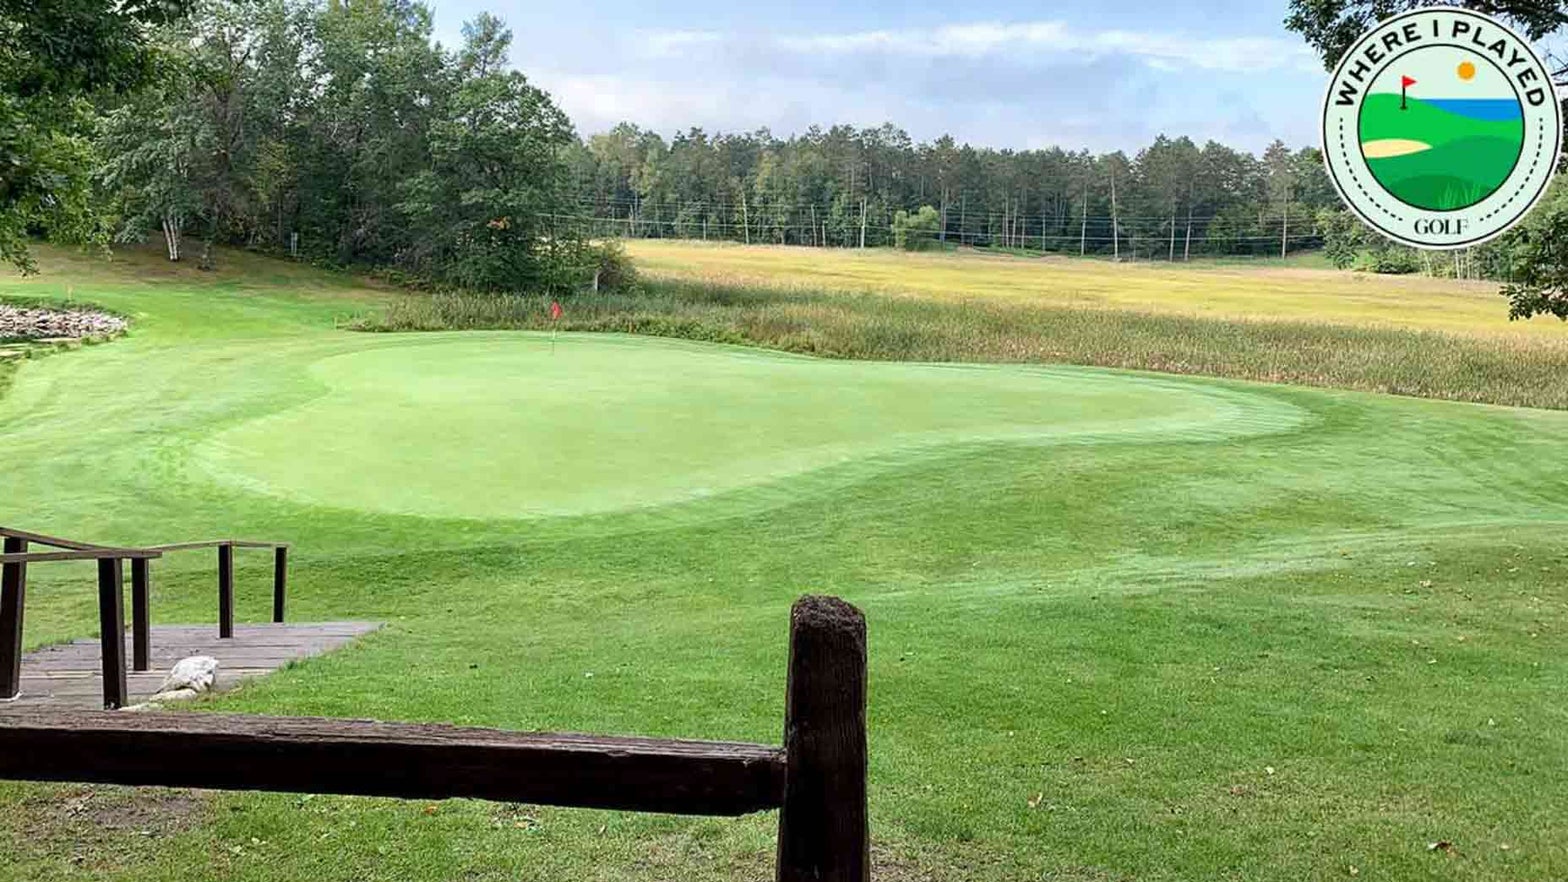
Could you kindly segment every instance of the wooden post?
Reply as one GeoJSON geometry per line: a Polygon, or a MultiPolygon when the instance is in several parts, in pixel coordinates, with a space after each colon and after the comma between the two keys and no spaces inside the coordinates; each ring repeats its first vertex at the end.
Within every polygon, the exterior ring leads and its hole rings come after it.
{"type": "Polygon", "coordinates": [[[228,544],[218,545],[219,632],[220,639],[233,637],[234,618],[233,597],[233,546],[228,544]]]}
{"type": "Polygon", "coordinates": [[[99,603],[102,661],[104,708],[110,710],[122,708],[128,703],[125,658],[125,636],[123,602],[123,569],[120,559],[105,558],[98,561],[99,577],[99,603]]]}
{"type": "Polygon", "coordinates": [[[150,619],[149,593],[150,589],[150,560],[143,558],[131,559],[132,605],[132,635],[133,653],[132,670],[139,672],[149,671],[150,619]]]}
{"type": "Polygon", "coordinates": [[[785,791],[779,822],[777,880],[784,882],[870,882],[867,800],[867,746],[866,723],[867,669],[865,621],[859,610],[837,598],[807,595],[796,602],[791,613],[791,635],[784,740],[786,758],[785,791]]]}
{"type": "MultiPolygon", "coordinates": [[[[20,664],[22,649],[26,572],[26,563],[8,563],[0,567],[0,700],[12,699],[20,695],[20,664]]],[[[7,536],[1,546],[6,554],[21,554],[27,551],[27,540],[7,536]]]]}
{"type": "Polygon", "coordinates": [[[285,619],[285,609],[287,574],[287,560],[288,548],[279,546],[275,551],[274,582],[273,613],[273,623],[282,623],[285,619]]]}

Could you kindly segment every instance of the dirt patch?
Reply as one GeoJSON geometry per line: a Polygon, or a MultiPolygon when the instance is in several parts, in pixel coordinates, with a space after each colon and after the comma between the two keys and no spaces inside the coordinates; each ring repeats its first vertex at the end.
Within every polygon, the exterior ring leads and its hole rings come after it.
{"type": "Polygon", "coordinates": [[[151,788],[70,785],[41,787],[20,801],[18,811],[0,827],[8,834],[16,853],[36,859],[61,860],[82,868],[107,869],[120,866],[153,848],[153,842],[197,827],[209,814],[211,795],[197,791],[151,788]]]}

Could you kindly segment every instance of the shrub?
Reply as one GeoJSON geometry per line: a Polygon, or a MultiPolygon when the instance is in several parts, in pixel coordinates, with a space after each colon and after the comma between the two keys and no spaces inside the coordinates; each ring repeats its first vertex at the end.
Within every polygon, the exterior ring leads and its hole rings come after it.
{"type": "Polygon", "coordinates": [[[1363,250],[1357,256],[1354,269],[1382,274],[1406,274],[1418,272],[1422,269],[1422,262],[1416,251],[1407,247],[1385,244],[1381,247],[1375,247],[1363,250]]]}
{"type": "Polygon", "coordinates": [[[899,210],[894,217],[893,228],[895,247],[910,251],[926,250],[936,247],[941,223],[940,213],[933,207],[928,205],[922,207],[912,215],[906,211],[899,210]]]}
{"type": "Polygon", "coordinates": [[[598,288],[601,292],[624,293],[636,289],[637,273],[633,262],[626,252],[619,240],[608,240],[591,246],[591,253],[595,259],[591,264],[598,277],[598,288]]]}

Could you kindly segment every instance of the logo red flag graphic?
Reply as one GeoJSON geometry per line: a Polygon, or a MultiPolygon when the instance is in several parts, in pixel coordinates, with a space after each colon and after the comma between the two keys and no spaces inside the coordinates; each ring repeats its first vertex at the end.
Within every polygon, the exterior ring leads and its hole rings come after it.
{"type": "Polygon", "coordinates": [[[550,305],[550,313],[552,321],[559,319],[562,314],[563,310],[558,301],[552,301],[550,305]]]}
{"type": "Polygon", "coordinates": [[[1407,88],[1417,83],[1416,80],[1408,76],[1401,76],[1401,84],[1402,88],[1407,88]]]}

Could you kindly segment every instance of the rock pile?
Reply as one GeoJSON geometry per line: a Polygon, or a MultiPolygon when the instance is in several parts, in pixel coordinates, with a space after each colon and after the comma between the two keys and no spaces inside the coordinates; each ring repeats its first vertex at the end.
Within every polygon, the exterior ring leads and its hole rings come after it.
{"type": "Polygon", "coordinates": [[[62,310],[11,306],[0,304],[0,340],[13,339],[48,339],[98,337],[111,337],[123,332],[128,325],[124,318],[87,310],[62,310]]]}

